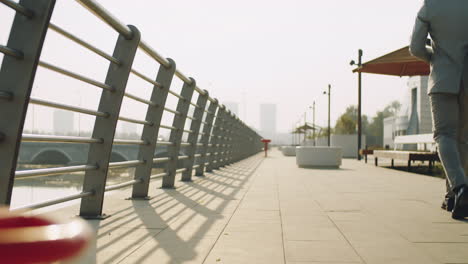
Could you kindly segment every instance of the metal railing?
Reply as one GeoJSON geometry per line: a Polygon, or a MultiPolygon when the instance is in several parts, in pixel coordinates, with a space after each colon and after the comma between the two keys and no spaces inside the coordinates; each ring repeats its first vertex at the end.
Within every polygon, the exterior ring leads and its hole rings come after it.
{"type": "Polygon", "coordinates": [[[120,34],[112,55],[106,53],[50,21],[56,0],[21,0],[17,3],[10,0],[0,0],[6,6],[16,12],[7,45],[0,44],[0,51],[4,57],[0,71],[0,204],[9,206],[15,179],[27,178],[79,172],[84,173],[83,192],[52,200],[28,205],[16,209],[35,209],[81,198],[80,215],[89,218],[103,218],[103,205],[105,192],[132,186],[132,199],[147,198],[150,180],[162,179],[162,188],[173,188],[176,175],[182,173],[182,181],[190,181],[194,170],[197,176],[201,176],[206,172],[246,158],[262,150],[261,137],[204,90],[198,87],[195,80],[182,73],[176,66],[174,61],[161,55],[141,38],[141,34],[136,27],[125,25],[94,0],[76,0],[120,34]],[[40,56],[45,37],[49,29],[109,61],[109,68],[105,81],[94,80],[83,75],[41,60],[40,56]],[[102,89],[99,107],[95,110],[63,104],[46,99],[31,98],[31,92],[38,66],[102,89]],[[95,116],[95,120],[92,137],[85,137],[22,134],[27,110],[30,104],[95,116]],[[89,144],[86,164],[81,165],[16,171],[20,146],[22,142],[89,144]],[[135,54],[141,50],[158,63],[160,67],[155,81],[132,67],[135,54]],[[118,120],[143,125],[140,140],[114,139],[115,132],[118,120]],[[132,74],[154,86],[150,98],[142,98],[125,91],[130,74],[132,74]],[[120,116],[120,108],[124,97],[148,106],[146,116],[137,119],[120,116]],[[111,151],[114,145],[133,145],[138,147],[138,159],[120,162],[110,162],[111,151]],[[134,179],[114,185],[106,185],[108,171],[116,168],[135,168],[134,179]],[[181,92],[177,93],[171,90],[171,84],[175,75],[184,83],[181,92]],[[160,127],[170,130],[170,141],[158,141],[160,127]],[[171,109],[165,105],[169,94],[178,99],[177,109],[171,109]],[[173,113],[174,117],[172,125],[162,124],[163,112],[173,113]],[[166,164],[164,172],[150,175],[155,164],[166,164]],[[155,157],[158,146],[166,146],[167,157],[155,157]],[[193,94],[198,93],[197,102],[192,102],[193,94]],[[189,116],[189,107],[194,107],[193,115],[189,116]],[[187,119],[191,121],[190,127],[184,127],[187,119]],[[187,142],[182,141],[184,132],[188,137],[187,142]],[[182,147],[187,151],[180,153],[182,147]]]}

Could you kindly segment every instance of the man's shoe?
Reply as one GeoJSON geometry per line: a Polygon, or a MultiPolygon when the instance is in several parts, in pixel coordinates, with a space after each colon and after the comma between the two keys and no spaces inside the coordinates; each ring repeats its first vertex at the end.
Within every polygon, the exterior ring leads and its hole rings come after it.
{"type": "Polygon", "coordinates": [[[455,198],[453,197],[445,197],[441,206],[441,208],[447,211],[452,212],[453,208],[454,208],[455,198]]]}
{"type": "Polygon", "coordinates": [[[466,217],[468,217],[468,187],[465,185],[460,188],[456,191],[454,207],[452,213],[452,218],[455,219],[462,219],[466,217]]]}

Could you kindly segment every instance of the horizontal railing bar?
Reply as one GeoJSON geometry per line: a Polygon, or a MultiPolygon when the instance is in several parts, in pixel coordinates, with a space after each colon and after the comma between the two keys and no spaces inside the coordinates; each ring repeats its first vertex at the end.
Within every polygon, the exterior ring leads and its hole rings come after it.
{"type": "Polygon", "coordinates": [[[108,115],[110,114],[101,112],[90,110],[84,108],[66,105],[48,101],[41,99],[34,98],[30,98],[30,103],[59,109],[71,111],[86,114],[95,116],[104,117],[106,118],[110,116],[108,115]]]}
{"type": "Polygon", "coordinates": [[[168,173],[160,173],[158,174],[157,174],[150,176],[150,179],[154,179],[161,178],[165,177],[169,175],[168,173]]]}
{"type": "Polygon", "coordinates": [[[13,97],[12,93],[3,91],[0,91],[0,99],[9,100],[13,99],[13,97]]]}
{"type": "Polygon", "coordinates": [[[174,144],[173,142],[163,141],[158,141],[156,145],[162,145],[169,146],[173,146],[174,144]]]}
{"type": "Polygon", "coordinates": [[[183,155],[185,156],[178,156],[178,160],[183,160],[188,159],[191,157],[189,156],[183,155]]]}
{"type": "Polygon", "coordinates": [[[13,49],[10,48],[6,46],[2,45],[0,45],[0,52],[6,55],[13,57],[17,59],[23,59],[24,57],[24,56],[23,52],[13,49]]]}
{"type": "Polygon", "coordinates": [[[160,125],[161,129],[162,128],[173,130],[177,130],[177,128],[172,126],[160,125]]]}
{"type": "Polygon", "coordinates": [[[13,9],[17,12],[29,18],[31,18],[34,16],[34,12],[13,1],[9,0],[0,0],[0,2],[13,9]]]}
{"type": "Polygon", "coordinates": [[[202,143],[197,143],[196,146],[204,146],[204,144],[202,143]]]}
{"type": "Polygon", "coordinates": [[[140,41],[139,46],[143,51],[158,62],[165,67],[168,68],[171,66],[170,62],[149,46],[144,40],[140,41]]]}
{"type": "Polygon", "coordinates": [[[40,66],[56,72],[67,76],[84,82],[101,88],[107,90],[113,91],[114,89],[108,85],[104,83],[99,82],[83,76],[72,72],[61,68],[42,61],[40,61],[39,64],[40,66]]]}
{"type": "Polygon", "coordinates": [[[199,168],[201,165],[195,165],[191,168],[195,169],[199,168]]]}
{"type": "Polygon", "coordinates": [[[125,93],[124,95],[129,98],[142,103],[153,106],[155,106],[157,105],[153,102],[139,97],[129,93],[125,93]]]}
{"type": "MultiPolygon", "coordinates": [[[[214,115],[214,113],[210,111],[206,110],[204,110],[206,113],[214,115]]],[[[215,125],[212,126],[215,127],[215,125]]],[[[215,115],[215,117],[216,117],[216,116],[215,115]]]]}
{"type": "Polygon", "coordinates": [[[87,8],[98,17],[121,34],[127,39],[132,39],[133,37],[133,33],[129,27],[116,18],[102,6],[97,2],[93,0],[76,0],[80,3],[87,8]]]}
{"type": "Polygon", "coordinates": [[[151,126],[155,125],[151,122],[149,122],[145,120],[143,121],[144,120],[140,120],[124,117],[121,117],[117,118],[121,121],[123,121],[133,123],[145,125],[151,126]]]}
{"type": "Polygon", "coordinates": [[[164,110],[168,112],[173,113],[173,114],[181,116],[182,114],[179,112],[175,110],[170,109],[166,107],[164,107],[164,110]]]}
{"type": "Polygon", "coordinates": [[[187,171],[187,168],[181,168],[183,169],[179,169],[174,172],[179,173],[187,171]]]}
{"type": "Polygon", "coordinates": [[[195,132],[191,130],[183,130],[183,132],[192,134],[193,133],[195,132]]]}
{"type": "Polygon", "coordinates": [[[155,158],[153,159],[153,163],[163,163],[171,160],[171,158],[169,157],[165,157],[161,158],[155,158]]]}
{"type": "Polygon", "coordinates": [[[186,100],[187,99],[177,93],[173,91],[169,90],[169,93],[182,100],[186,100]]]}
{"type": "Polygon", "coordinates": [[[190,116],[186,116],[186,118],[192,120],[197,121],[199,120],[195,118],[190,116]]]}
{"type": "Polygon", "coordinates": [[[180,71],[181,70],[176,69],[175,74],[180,79],[185,83],[191,85],[192,83],[193,82],[180,71]]]}
{"type": "Polygon", "coordinates": [[[187,142],[183,142],[179,145],[184,146],[191,146],[192,144],[187,142]]]}
{"type": "Polygon", "coordinates": [[[205,91],[201,89],[197,86],[195,87],[195,91],[196,91],[200,94],[204,96],[205,94],[206,96],[206,91],[205,91]]]}
{"type": "Polygon", "coordinates": [[[148,142],[141,140],[137,140],[119,139],[114,139],[114,145],[147,145],[148,143],[148,142]]]}
{"type": "Polygon", "coordinates": [[[143,181],[140,179],[136,180],[133,180],[126,182],[114,185],[106,186],[105,189],[106,193],[108,191],[111,191],[123,188],[134,185],[138,183],[140,183],[143,181]]]}
{"type": "Polygon", "coordinates": [[[162,85],[146,76],[143,74],[134,69],[131,69],[131,73],[132,73],[142,79],[150,83],[159,88],[162,88],[162,85]]]}
{"type": "MultiPolygon", "coordinates": [[[[89,9],[93,13],[113,28],[118,32],[123,35],[128,39],[131,39],[133,35],[131,29],[116,18],[109,12],[103,7],[94,0],[76,0],[80,3],[89,9]]],[[[140,40],[139,46],[143,51],[162,65],[167,68],[171,66],[169,61],[157,52],[152,48],[143,40],[140,40]]],[[[176,69],[175,74],[178,77],[184,82],[188,84],[192,83],[190,79],[183,74],[180,70],[176,69]]],[[[203,89],[202,91],[199,87],[195,87],[195,90],[199,93],[203,95],[207,94],[203,89]]],[[[217,101],[209,96],[208,99],[209,101],[214,103],[217,101]]]]}
{"type": "Polygon", "coordinates": [[[103,143],[103,139],[98,139],[81,137],[67,136],[59,136],[43,135],[27,134],[23,134],[22,137],[22,142],[34,142],[67,143],[103,143]]]}
{"type": "Polygon", "coordinates": [[[77,166],[61,167],[56,168],[52,168],[38,169],[30,170],[16,171],[15,178],[18,179],[31,177],[35,177],[53,175],[69,173],[78,172],[89,171],[98,169],[98,166],[92,165],[81,165],[77,166]]]}
{"type": "Polygon", "coordinates": [[[27,209],[31,210],[32,209],[37,209],[49,206],[66,202],[79,199],[85,197],[93,196],[95,192],[83,192],[79,193],[65,196],[60,198],[48,200],[43,202],[23,206],[12,209],[11,211],[18,211],[27,209]]]}
{"type": "Polygon", "coordinates": [[[200,122],[205,125],[209,125],[207,122],[203,121],[200,122]]]}
{"type": "Polygon", "coordinates": [[[196,103],[190,102],[190,104],[196,108],[201,109],[201,106],[197,105],[196,103]]]}
{"type": "Polygon", "coordinates": [[[217,100],[213,99],[215,98],[208,97],[208,100],[212,103],[217,103],[217,100]]]}
{"type": "Polygon", "coordinates": [[[98,55],[104,58],[117,65],[121,65],[121,62],[117,59],[101,50],[95,47],[83,40],[77,37],[71,33],[67,31],[52,23],[49,23],[49,28],[65,37],[78,44],[84,47],[98,55]]]}
{"type": "Polygon", "coordinates": [[[197,154],[193,155],[193,157],[201,157],[203,155],[201,154],[197,154]]]}
{"type": "Polygon", "coordinates": [[[134,167],[145,163],[145,161],[139,160],[132,160],[132,161],[114,162],[109,163],[109,168],[125,168],[134,167]]]}

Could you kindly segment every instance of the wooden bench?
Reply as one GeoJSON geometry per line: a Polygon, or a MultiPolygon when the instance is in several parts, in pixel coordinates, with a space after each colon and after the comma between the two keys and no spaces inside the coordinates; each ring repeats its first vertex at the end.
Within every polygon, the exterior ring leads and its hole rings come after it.
{"type": "Polygon", "coordinates": [[[374,150],[370,149],[360,149],[359,153],[360,155],[365,157],[365,163],[369,162],[368,161],[368,155],[373,155],[374,150]]]}
{"type": "Polygon", "coordinates": [[[407,161],[407,170],[411,172],[411,163],[414,161],[429,161],[429,171],[432,171],[433,166],[435,161],[439,161],[438,153],[432,152],[428,152],[406,151],[397,151],[391,150],[393,151],[383,150],[375,150],[373,154],[375,161],[375,166],[378,166],[378,158],[384,158],[391,159],[391,167],[394,168],[394,160],[403,160],[407,161]]]}
{"type": "Polygon", "coordinates": [[[422,134],[418,135],[399,136],[395,137],[395,148],[401,145],[402,146],[406,144],[414,144],[423,145],[424,151],[412,151],[390,150],[374,150],[373,154],[375,161],[375,166],[378,166],[378,158],[384,158],[391,159],[391,167],[394,168],[394,160],[402,160],[407,161],[407,170],[410,171],[411,169],[411,163],[415,161],[429,162],[429,171],[432,171],[433,166],[435,161],[439,161],[439,158],[435,148],[431,148],[427,146],[435,146],[432,134],[422,134]]]}

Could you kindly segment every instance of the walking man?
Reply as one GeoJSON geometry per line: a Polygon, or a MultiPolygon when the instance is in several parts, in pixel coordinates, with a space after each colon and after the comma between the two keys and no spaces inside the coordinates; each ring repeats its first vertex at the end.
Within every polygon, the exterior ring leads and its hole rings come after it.
{"type": "Polygon", "coordinates": [[[444,204],[448,211],[452,211],[452,217],[457,220],[468,216],[468,180],[467,176],[468,170],[468,0],[425,0],[417,16],[411,40],[410,50],[412,54],[429,63],[431,67],[428,88],[432,112],[434,138],[437,144],[439,155],[447,177],[447,193],[444,204]],[[428,35],[432,38],[431,47],[426,46],[428,35]]]}

